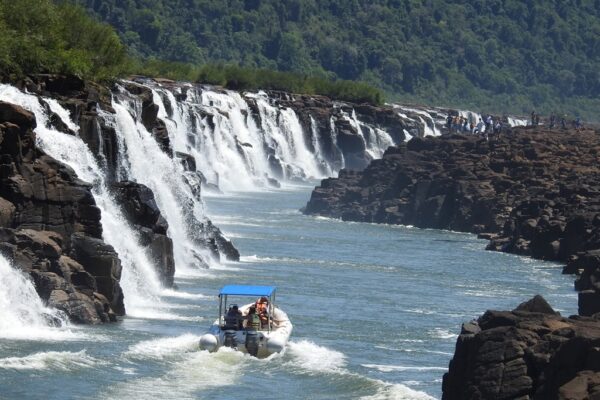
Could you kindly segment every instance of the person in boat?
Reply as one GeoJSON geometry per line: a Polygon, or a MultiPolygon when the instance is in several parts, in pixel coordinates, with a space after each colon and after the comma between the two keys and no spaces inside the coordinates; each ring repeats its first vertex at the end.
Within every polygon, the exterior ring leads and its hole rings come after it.
{"type": "Polygon", "coordinates": [[[269,306],[268,298],[263,296],[258,299],[255,304],[256,310],[261,322],[261,327],[264,329],[268,329],[269,319],[268,304],[269,306]]]}
{"type": "Polygon", "coordinates": [[[224,318],[225,323],[224,328],[226,330],[241,330],[243,323],[243,317],[241,311],[240,312],[237,304],[232,304],[224,318]]]}
{"type": "Polygon", "coordinates": [[[257,307],[254,305],[249,307],[248,312],[246,316],[246,330],[260,330],[261,328],[261,320],[257,311],[257,307]]]}

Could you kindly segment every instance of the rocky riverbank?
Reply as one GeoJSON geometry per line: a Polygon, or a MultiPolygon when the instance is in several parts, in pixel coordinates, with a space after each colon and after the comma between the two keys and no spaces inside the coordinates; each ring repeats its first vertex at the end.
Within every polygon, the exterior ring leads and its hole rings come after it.
{"type": "Polygon", "coordinates": [[[490,399],[550,399],[573,400],[596,399],[600,394],[600,321],[596,318],[574,316],[567,318],[562,317],[539,295],[510,311],[488,311],[475,321],[464,324],[457,340],[455,353],[443,381],[443,400],[490,399]]]}
{"type": "Polygon", "coordinates": [[[581,132],[517,128],[489,140],[466,136],[416,138],[405,144],[389,148],[382,159],[373,161],[364,171],[341,171],[338,178],[325,179],[314,191],[304,213],[357,221],[412,225],[424,228],[445,229],[477,233],[490,240],[489,249],[566,262],[565,272],[577,274],[576,288],[580,291],[579,310],[582,315],[591,315],[600,311],[600,168],[598,163],[600,155],[600,135],[594,129],[581,132]]]}
{"type": "Polygon", "coordinates": [[[490,241],[487,249],[565,262],[564,272],[576,274],[575,288],[579,291],[579,315],[564,319],[539,296],[511,311],[488,311],[476,321],[464,324],[456,346],[456,350],[443,384],[443,399],[590,399],[600,397],[600,366],[597,351],[600,344],[600,194],[600,136],[598,131],[551,131],[540,128],[519,128],[488,140],[463,136],[416,138],[406,144],[388,149],[383,159],[374,161],[363,171],[342,171],[338,179],[326,179],[313,192],[304,212],[356,221],[413,225],[418,227],[473,232],[490,241]]]}

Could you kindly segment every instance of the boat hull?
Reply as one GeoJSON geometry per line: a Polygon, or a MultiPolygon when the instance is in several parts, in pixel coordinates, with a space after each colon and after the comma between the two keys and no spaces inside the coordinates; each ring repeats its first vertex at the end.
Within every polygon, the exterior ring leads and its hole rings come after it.
{"type": "Polygon", "coordinates": [[[272,331],[236,330],[224,330],[216,323],[210,328],[209,332],[202,336],[199,343],[200,349],[212,352],[218,351],[222,347],[229,347],[244,353],[250,354],[259,358],[266,358],[273,354],[281,352],[286,346],[292,331],[292,324],[288,321],[272,331]]]}

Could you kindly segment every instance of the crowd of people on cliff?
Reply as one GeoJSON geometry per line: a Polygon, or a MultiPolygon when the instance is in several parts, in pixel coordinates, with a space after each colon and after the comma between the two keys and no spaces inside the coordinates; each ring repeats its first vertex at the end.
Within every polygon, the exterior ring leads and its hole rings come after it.
{"type": "Polygon", "coordinates": [[[504,126],[502,122],[499,118],[495,120],[490,114],[484,119],[480,117],[478,121],[473,118],[469,118],[459,115],[455,115],[449,114],[446,120],[446,128],[450,134],[458,133],[478,135],[484,136],[490,133],[498,134],[503,130],[504,126]]]}
{"type": "MultiPolygon", "coordinates": [[[[466,134],[479,135],[487,138],[489,134],[499,135],[508,126],[504,121],[506,118],[493,117],[490,113],[485,117],[474,118],[472,114],[468,117],[460,115],[454,115],[450,112],[446,118],[446,123],[447,133],[452,134],[466,134]]],[[[564,129],[568,129],[569,125],[574,129],[580,132],[583,128],[582,120],[578,117],[568,122],[567,115],[558,116],[553,111],[546,122],[549,129],[559,128],[564,129]]],[[[542,125],[539,114],[534,111],[531,114],[531,119],[527,122],[527,126],[538,126],[542,125]]]]}

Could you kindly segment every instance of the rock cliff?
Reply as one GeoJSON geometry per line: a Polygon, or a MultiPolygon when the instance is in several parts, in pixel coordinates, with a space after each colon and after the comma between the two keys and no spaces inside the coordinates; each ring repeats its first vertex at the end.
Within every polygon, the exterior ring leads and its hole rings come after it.
{"type": "Polygon", "coordinates": [[[102,227],[100,221],[100,211],[96,205],[89,184],[81,181],[70,168],[51,158],[35,147],[35,132],[36,122],[33,114],[15,105],[0,102],[0,250],[24,271],[30,273],[40,296],[51,305],[65,311],[73,321],[85,323],[97,323],[115,320],[116,316],[124,314],[123,295],[118,282],[121,272],[120,262],[113,248],[102,242],[102,227]]]}
{"type": "Polygon", "coordinates": [[[512,311],[488,311],[477,320],[464,324],[457,340],[455,353],[443,380],[443,400],[491,399],[498,400],[507,399],[574,400],[597,399],[600,395],[600,320],[593,318],[573,316],[566,319],[553,310],[542,297],[537,296],[512,311]]]}

